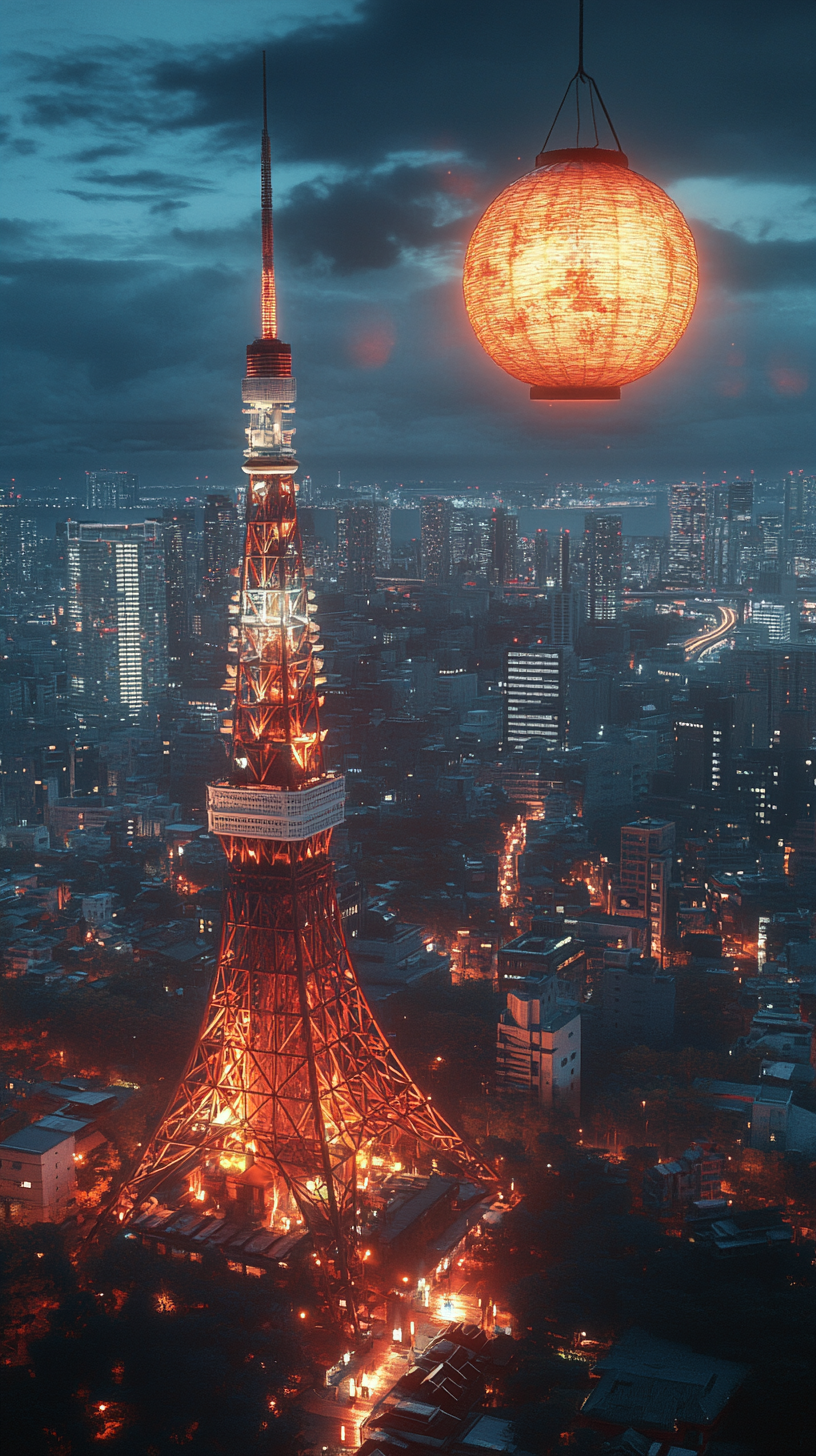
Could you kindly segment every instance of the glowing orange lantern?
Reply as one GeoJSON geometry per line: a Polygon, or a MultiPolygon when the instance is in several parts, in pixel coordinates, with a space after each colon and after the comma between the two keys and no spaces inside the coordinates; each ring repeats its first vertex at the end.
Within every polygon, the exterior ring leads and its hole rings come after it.
{"type": "Polygon", "coordinates": [[[679,209],[659,187],[630,169],[597,85],[584,69],[584,0],[579,0],[578,67],[564,94],[535,169],[506,188],[481,217],[468,246],[464,269],[465,304],[474,330],[485,351],[509,374],[531,385],[531,399],[619,399],[621,387],[654,370],[675,347],[689,322],[697,292],[697,260],[693,238],[679,209]],[[576,146],[548,151],[546,147],[573,86],[577,109],[576,146]],[[595,97],[614,137],[617,151],[599,146],[595,97]],[[594,146],[580,146],[582,95],[589,104],[594,146]]]}
{"type": "Polygon", "coordinates": [[[485,351],[509,374],[532,385],[531,399],[619,399],[621,387],[654,370],[677,344],[691,317],[697,290],[697,259],[692,235],[679,209],[658,186],[629,169],[624,153],[592,147],[545,151],[537,157],[536,169],[511,184],[486,210],[471,238],[464,266],[465,303],[474,330],[485,351]]]}

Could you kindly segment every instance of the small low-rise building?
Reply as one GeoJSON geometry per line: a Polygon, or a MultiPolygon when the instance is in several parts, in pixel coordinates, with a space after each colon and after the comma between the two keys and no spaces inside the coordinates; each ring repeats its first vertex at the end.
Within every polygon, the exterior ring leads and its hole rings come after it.
{"type": "Polygon", "coordinates": [[[656,1449],[665,1450],[675,1444],[694,1451],[704,1450],[722,1416],[749,1372],[746,1366],[696,1353],[689,1348],[655,1338],[638,1329],[630,1329],[592,1369],[597,1381],[580,1409],[581,1422],[611,1436],[633,1429],[662,1443],[656,1449]]]}
{"type": "Polygon", "coordinates": [[[92,894],[83,896],[81,902],[82,916],[90,926],[106,926],[110,924],[113,912],[113,893],[109,891],[102,891],[92,894]]]}
{"type": "Polygon", "coordinates": [[[664,1216],[669,1216],[697,1201],[719,1199],[721,1192],[721,1182],[725,1168],[725,1155],[705,1142],[695,1142],[680,1158],[666,1162],[661,1162],[646,1170],[643,1179],[643,1204],[645,1209],[664,1216]]]}
{"type": "Polygon", "coordinates": [[[75,1132],[46,1125],[50,1118],[14,1132],[0,1144],[0,1199],[6,1221],[19,1223],[58,1222],[70,1212],[75,1199],[75,1132]]]}

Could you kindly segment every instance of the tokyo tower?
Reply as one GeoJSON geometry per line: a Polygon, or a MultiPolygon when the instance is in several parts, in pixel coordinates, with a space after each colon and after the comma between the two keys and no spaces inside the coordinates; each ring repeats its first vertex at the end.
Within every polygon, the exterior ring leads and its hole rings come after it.
{"type": "Polygon", "coordinates": [[[373,1159],[401,1146],[442,1158],[472,1182],[495,1179],[412,1081],[374,1019],[350,962],[336,896],[330,845],[332,829],[343,820],[344,779],[326,770],[323,756],[321,648],[313,598],[304,573],[296,506],[298,464],[292,444],[296,384],[291,372],[291,348],[277,337],[270,158],[264,65],[264,119],[261,154],[262,245],[261,336],[248,346],[243,399],[249,423],[243,469],[248,478],[245,543],[239,602],[231,609],[229,682],[234,689],[231,774],[208,789],[209,828],[219,838],[230,864],[217,969],[198,1041],[180,1083],[138,1169],[119,1195],[117,1215],[124,1222],[162,1188],[186,1178],[193,1192],[231,1182],[255,1198],[255,1211],[268,1221],[284,1208],[303,1221],[350,1295],[356,1213],[373,1159]]]}

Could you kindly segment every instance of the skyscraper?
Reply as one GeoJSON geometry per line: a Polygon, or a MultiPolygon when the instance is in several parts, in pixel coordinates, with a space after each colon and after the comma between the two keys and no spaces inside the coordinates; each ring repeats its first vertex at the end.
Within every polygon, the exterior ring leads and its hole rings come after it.
{"type": "MultiPolygon", "coordinates": [[[[737,481],[729,483],[727,491],[727,586],[740,586],[748,573],[743,568],[743,553],[750,542],[753,517],[753,482],[737,481]]],[[[780,519],[780,532],[783,526],[780,519]]]]}
{"type": "Polygon", "coordinates": [[[517,572],[517,555],[518,521],[517,517],[508,513],[504,507],[497,507],[493,510],[490,522],[490,552],[491,556],[490,573],[491,583],[499,587],[515,579],[517,572]]]}
{"type": "Polygon", "coordinates": [[[168,687],[166,597],[161,523],[155,520],[119,526],[71,521],[67,525],[68,625],[68,692],[71,705],[80,723],[124,723],[137,720],[145,709],[155,708],[168,687]]]}
{"type": "Polygon", "coordinates": [[[534,555],[535,585],[542,588],[546,586],[549,574],[548,531],[538,528],[535,533],[534,542],[534,555]]]}
{"type": "Polygon", "coordinates": [[[207,494],[204,512],[204,593],[215,606],[226,606],[237,583],[235,579],[235,567],[240,548],[240,533],[237,509],[234,500],[226,494],[207,494]]]}
{"type": "Polygon", "coordinates": [[[692,482],[680,482],[669,486],[669,545],[668,582],[673,588],[701,589],[706,583],[706,536],[707,514],[706,487],[692,482]]]}
{"type": "Polygon", "coordinates": [[[348,591],[367,591],[373,588],[377,567],[377,531],[376,510],[373,501],[349,504],[346,513],[346,569],[345,584],[348,591]]]}
{"type": "Polygon", "coordinates": [[[130,509],[138,509],[138,476],[126,471],[116,471],[105,470],[86,473],[86,507],[90,510],[101,511],[130,509]]]}
{"type": "Polygon", "coordinates": [[[376,542],[375,547],[376,571],[378,576],[387,576],[391,574],[392,564],[391,507],[388,503],[377,501],[375,505],[375,524],[376,542]]]}
{"type": "Polygon", "coordinates": [[[584,548],[587,572],[587,620],[593,624],[616,622],[622,609],[622,522],[619,516],[590,513],[585,518],[584,548]]]}
{"type": "Polygon", "coordinates": [[[451,524],[451,567],[460,572],[470,571],[476,574],[486,574],[489,566],[490,554],[490,529],[489,520],[484,513],[478,512],[466,508],[456,507],[452,509],[451,524]]]}
{"type": "Polygon", "coordinates": [[[189,638],[191,608],[194,595],[194,583],[190,577],[190,539],[195,530],[195,513],[190,510],[169,508],[164,511],[162,525],[166,590],[168,652],[171,676],[177,673],[185,639],[189,638]]]}
{"type": "Polygon", "coordinates": [[[0,494],[0,590],[5,592],[16,589],[20,583],[20,551],[19,547],[20,529],[20,500],[13,487],[2,490],[0,494]]]}
{"type": "Polygon", "coordinates": [[[420,508],[422,565],[424,578],[429,582],[440,583],[449,578],[451,566],[451,528],[452,510],[450,502],[437,496],[422,499],[420,508]]]}
{"type": "Polygon", "coordinates": [[[570,653],[563,648],[535,645],[527,647],[510,647],[506,656],[504,694],[504,740],[506,747],[520,749],[531,737],[542,740],[547,749],[558,750],[566,748],[567,730],[567,670],[570,653]]]}

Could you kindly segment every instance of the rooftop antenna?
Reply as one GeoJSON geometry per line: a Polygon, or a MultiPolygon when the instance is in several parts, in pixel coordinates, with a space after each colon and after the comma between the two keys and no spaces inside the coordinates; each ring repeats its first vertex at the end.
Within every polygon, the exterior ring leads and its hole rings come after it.
{"type": "Polygon", "coordinates": [[[266,53],[263,51],[263,124],[261,154],[262,265],[262,292],[261,296],[262,336],[265,340],[277,338],[277,318],[273,247],[274,243],[273,232],[271,167],[270,141],[268,130],[267,102],[266,53]]]}

